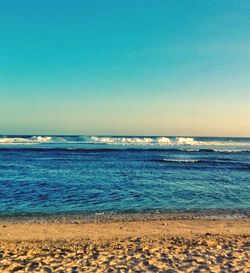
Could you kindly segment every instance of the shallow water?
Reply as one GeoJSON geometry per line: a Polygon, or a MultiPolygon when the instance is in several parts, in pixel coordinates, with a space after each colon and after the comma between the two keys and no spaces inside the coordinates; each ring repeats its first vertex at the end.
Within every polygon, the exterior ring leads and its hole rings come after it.
{"type": "Polygon", "coordinates": [[[0,215],[80,213],[115,212],[141,212],[177,210],[227,209],[250,209],[250,139],[244,138],[150,137],[119,137],[73,136],[0,136],[0,215]]]}

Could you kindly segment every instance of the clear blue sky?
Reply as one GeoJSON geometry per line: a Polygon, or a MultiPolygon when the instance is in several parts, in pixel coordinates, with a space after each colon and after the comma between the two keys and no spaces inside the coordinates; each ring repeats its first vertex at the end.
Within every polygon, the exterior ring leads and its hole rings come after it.
{"type": "Polygon", "coordinates": [[[0,0],[0,134],[108,134],[131,135],[193,135],[250,136],[250,1],[221,0],[173,1],[165,0],[27,0],[0,0]]]}

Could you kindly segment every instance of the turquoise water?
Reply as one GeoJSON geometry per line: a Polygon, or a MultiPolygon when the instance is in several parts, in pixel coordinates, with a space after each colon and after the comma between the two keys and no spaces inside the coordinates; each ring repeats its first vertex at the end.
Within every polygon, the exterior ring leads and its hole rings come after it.
{"type": "Polygon", "coordinates": [[[133,137],[69,136],[0,136],[0,215],[46,214],[118,212],[152,212],[174,210],[233,209],[250,209],[250,138],[210,138],[188,137],[133,137]]]}

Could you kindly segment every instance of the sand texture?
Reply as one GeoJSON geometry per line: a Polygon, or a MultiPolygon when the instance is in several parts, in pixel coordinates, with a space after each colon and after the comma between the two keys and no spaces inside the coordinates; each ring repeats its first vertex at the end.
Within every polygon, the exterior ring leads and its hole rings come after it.
{"type": "Polygon", "coordinates": [[[72,273],[79,272],[199,272],[250,272],[250,219],[240,220],[178,220],[156,221],[141,221],[106,223],[7,223],[1,223],[0,230],[0,272],[68,272],[72,273]]]}

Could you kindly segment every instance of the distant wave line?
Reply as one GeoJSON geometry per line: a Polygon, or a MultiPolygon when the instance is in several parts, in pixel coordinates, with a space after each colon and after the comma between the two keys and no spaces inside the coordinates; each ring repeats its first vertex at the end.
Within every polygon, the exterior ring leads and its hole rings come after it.
{"type": "Polygon", "coordinates": [[[37,147],[34,146],[30,147],[0,147],[0,152],[8,151],[23,152],[21,151],[48,152],[70,152],[74,153],[74,152],[78,153],[91,152],[150,152],[157,152],[178,153],[250,153],[250,150],[227,150],[207,149],[186,149],[164,148],[156,148],[158,147],[152,148],[147,148],[149,147],[141,148],[134,147],[127,148],[119,147],[115,148],[111,147],[99,148],[76,148],[54,147],[56,148],[50,147],[37,147]]]}
{"type": "Polygon", "coordinates": [[[138,146],[227,146],[231,147],[240,146],[250,146],[250,141],[248,138],[246,141],[228,140],[218,140],[214,141],[212,137],[209,141],[201,140],[197,140],[197,138],[191,137],[172,137],[174,138],[166,137],[114,137],[110,136],[106,137],[92,136],[88,137],[88,136],[43,136],[17,137],[12,137],[6,136],[4,137],[0,137],[0,145],[21,145],[44,144],[80,144],[113,145],[120,145],[124,146],[129,145],[133,146],[137,145],[138,146]]]}

